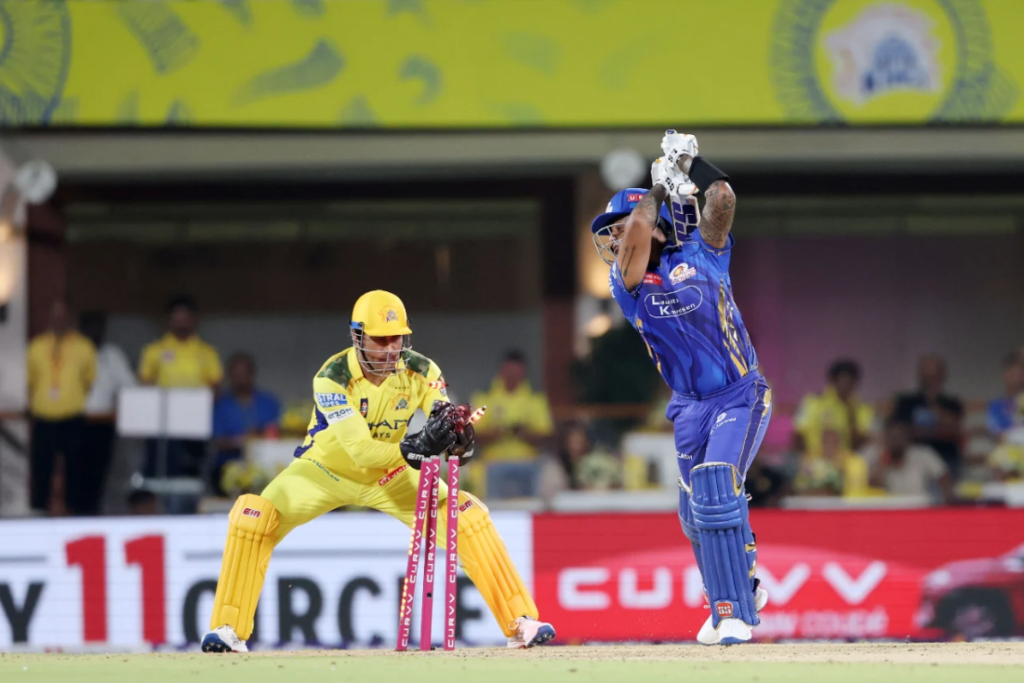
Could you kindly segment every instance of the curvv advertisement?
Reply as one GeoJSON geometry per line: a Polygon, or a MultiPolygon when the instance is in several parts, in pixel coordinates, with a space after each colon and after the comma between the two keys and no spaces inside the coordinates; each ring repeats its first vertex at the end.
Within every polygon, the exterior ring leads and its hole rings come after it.
{"type": "MultiPolygon", "coordinates": [[[[758,576],[771,597],[754,637],[763,640],[808,639],[947,639],[1024,635],[1024,509],[948,509],[893,511],[753,511],[752,518],[758,546],[758,576]]],[[[0,521],[0,649],[135,649],[195,646],[207,629],[227,526],[226,514],[213,516],[19,520],[0,521]]],[[[542,617],[556,626],[559,642],[691,642],[708,614],[699,573],[674,513],[558,514],[494,513],[495,522],[527,584],[532,586],[542,617]]],[[[382,513],[335,513],[295,530],[274,552],[258,611],[252,647],[395,647],[401,585],[410,543],[407,529],[382,513]]],[[[503,646],[505,639],[476,589],[461,573],[457,621],[459,645],[503,646]]],[[[435,599],[434,641],[442,637],[441,601],[435,599]]],[[[418,647],[418,603],[411,644],[418,647]]]]}
{"type": "MultiPolygon", "coordinates": [[[[751,512],[757,543],[757,575],[771,598],[754,633],[756,639],[929,639],[1003,637],[1024,633],[1024,509],[952,509],[820,512],[759,510],[751,512]]],[[[708,614],[699,572],[675,514],[611,514],[570,516],[541,515],[534,518],[535,597],[546,619],[556,625],[561,642],[660,641],[692,641],[708,614]]]]}
{"type": "MultiPolygon", "coordinates": [[[[138,648],[156,644],[179,646],[200,642],[208,627],[227,529],[227,516],[105,518],[3,521],[0,530],[0,649],[85,648],[138,648]]],[[[257,613],[253,647],[394,647],[397,635],[400,593],[408,556],[410,531],[390,517],[373,513],[334,513],[294,530],[274,551],[257,613]]],[[[457,637],[465,644],[504,645],[506,640],[474,585],[460,571],[457,637]]],[[[497,513],[492,516],[526,582],[531,583],[532,555],[531,519],[528,514],[497,513]]],[[[439,643],[443,635],[442,601],[435,598],[433,638],[439,643]]],[[[411,644],[419,646],[420,609],[417,601],[411,644]]],[[[443,555],[439,553],[436,568],[443,577],[443,555]]]]}

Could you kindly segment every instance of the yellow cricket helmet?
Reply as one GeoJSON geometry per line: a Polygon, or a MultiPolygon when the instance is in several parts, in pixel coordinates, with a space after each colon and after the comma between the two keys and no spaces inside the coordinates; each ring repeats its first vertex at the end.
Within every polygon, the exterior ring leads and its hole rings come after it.
{"type": "Polygon", "coordinates": [[[365,372],[381,375],[398,373],[404,369],[403,355],[411,346],[411,332],[405,307],[400,298],[389,292],[382,290],[375,290],[366,293],[357,300],[353,309],[351,324],[351,331],[353,346],[359,352],[357,357],[365,372]],[[402,337],[401,349],[381,353],[380,349],[371,351],[366,348],[366,336],[373,337],[402,337]]]}
{"type": "Polygon", "coordinates": [[[412,333],[408,323],[408,318],[404,304],[399,297],[392,293],[382,290],[373,290],[362,295],[356,302],[353,309],[351,324],[352,329],[374,337],[404,336],[412,333]]]}

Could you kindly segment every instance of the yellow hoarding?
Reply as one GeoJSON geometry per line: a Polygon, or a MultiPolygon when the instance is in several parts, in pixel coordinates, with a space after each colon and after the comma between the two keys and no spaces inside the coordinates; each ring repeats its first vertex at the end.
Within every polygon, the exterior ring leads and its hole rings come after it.
{"type": "Polygon", "coordinates": [[[0,125],[381,128],[445,128],[804,125],[839,123],[862,125],[917,125],[931,123],[1024,122],[1024,0],[489,0],[314,0],[72,1],[0,0],[0,125]]]}

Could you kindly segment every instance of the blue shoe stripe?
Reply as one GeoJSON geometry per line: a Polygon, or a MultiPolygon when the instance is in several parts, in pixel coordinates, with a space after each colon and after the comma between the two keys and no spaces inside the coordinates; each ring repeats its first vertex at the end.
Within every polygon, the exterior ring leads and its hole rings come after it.
{"type": "Polygon", "coordinates": [[[217,635],[213,633],[208,633],[203,639],[201,646],[203,652],[221,653],[230,652],[233,650],[217,635]]]}
{"type": "Polygon", "coordinates": [[[527,643],[526,647],[531,647],[548,642],[555,638],[556,633],[552,626],[545,624],[539,628],[537,634],[527,643]]]}

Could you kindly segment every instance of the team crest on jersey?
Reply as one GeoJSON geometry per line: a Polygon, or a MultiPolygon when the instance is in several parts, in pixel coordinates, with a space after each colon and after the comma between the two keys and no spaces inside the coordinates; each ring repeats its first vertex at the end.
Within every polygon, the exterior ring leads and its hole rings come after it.
{"type": "Polygon", "coordinates": [[[405,394],[399,394],[394,401],[394,410],[396,411],[407,410],[409,406],[409,395],[405,394]]]}
{"type": "Polygon", "coordinates": [[[670,273],[670,282],[673,284],[678,284],[696,275],[696,269],[684,262],[676,266],[670,273]]]}
{"type": "Polygon", "coordinates": [[[827,35],[825,43],[833,65],[833,84],[838,95],[848,101],[860,105],[889,92],[898,91],[938,92],[942,87],[941,64],[939,58],[939,42],[935,34],[936,21],[923,12],[906,6],[886,3],[867,8],[849,24],[827,35]]]}
{"type": "Polygon", "coordinates": [[[363,397],[360,401],[360,406],[359,411],[363,418],[366,418],[368,413],[368,399],[363,397]]]}

